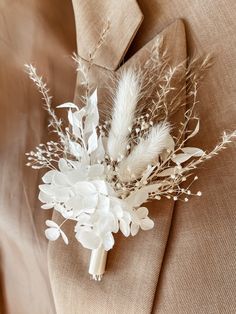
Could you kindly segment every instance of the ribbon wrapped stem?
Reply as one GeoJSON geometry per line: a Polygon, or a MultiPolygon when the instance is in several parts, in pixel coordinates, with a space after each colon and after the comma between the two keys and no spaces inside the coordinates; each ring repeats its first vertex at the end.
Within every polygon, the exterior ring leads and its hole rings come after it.
{"type": "Polygon", "coordinates": [[[107,250],[106,252],[102,246],[97,249],[92,250],[90,259],[89,270],[89,274],[90,274],[92,279],[97,281],[101,281],[102,277],[105,272],[107,256],[107,250]]]}

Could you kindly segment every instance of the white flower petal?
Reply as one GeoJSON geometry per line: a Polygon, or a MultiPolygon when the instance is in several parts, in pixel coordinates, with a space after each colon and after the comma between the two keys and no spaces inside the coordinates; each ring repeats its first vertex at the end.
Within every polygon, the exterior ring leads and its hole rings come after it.
{"type": "Polygon", "coordinates": [[[47,210],[48,209],[52,209],[54,207],[54,203],[47,203],[43,205],[42,204],[41,208],[47,210]]]}
{"type": "Polygon", "coordinates": [[[113,228],[110,230],[114,233],[117,233],[119,230],[119,224],[118,219],[114,219],[113,228]]]}
{"type": "Polygon", "coordinates": [[[131,223],[131,235],[134,236],[138,233],[139,229],[139,225],[135,223],[131,223]]]}
{"type": "Polygon", "coordinates": [[[48,240],[53,241],[57,240],[59,238],[60,234],[60,233],[59,229],[55,228],[49,228],[45,230],[45,235],[48,240]]]}
{"type": "Polygon", "coordinates": [[[57,171],[54,175],[53,180],[53,184],[59,185],[66,186],[68,181],[67,178],[67,176],[61,172],[57,171]]]}
{"type": "Polygon", "coordinates": [[[49,196],[54,194],[55,190],[54,186],[53,186],[50,184],[43,184],[39,185],[39,187],[40,191],[44,192],[38,195],[43,199],[44,196],[47,195],[49,196]]]}
{"type": "Polygon", "coordinates": [[[53,195],[57,202],[66,202],[70,197],[71,189],[69,188],[59,187],[57,188],[55,187],[54,195],[53,195]]]}
{"type": "Polygon", "coordinates": [[[52,198],[51,196],[47,194],[42,191],[40,191],[38,196],[39,200],[43,203],[51,203],[53,199],[52,198]]]}
{"type": "MultiPolygon", "coordinates": [[[[92,179],[102,177],[100,176],[104,175],[104,166],[100,164],[94,164],[96,165],[92,165],[89,169],[88,175],[90,179],[91,178],[92,179]]],[[[103,180],[102,182],[104,182],[103,180]]]]}
{"type": "Polygon", "coordinates": [[[45,183],[51,183],[55,174],[57,171],[55,170],[51,170],[47,172],[46,172],[42,178],[42,181],[45,183]]]}
{"type": "Polygon", "coordinates": [[[65,159],[61,158],[62,159],[59,159],[58,165],[59,169],[61,172],[65,172],[71,169],[71,167],[70,167],[65,159]]]}
{"type": "Polygon", "coordinates": [[[123,217],[123,210],[121,206],[117,205],[115,205],[112,210],[112,211],[117,218],[119,219],[123,217]]]}
{"type": "Polygon", "coordinates": [[[138,217],[138,218],[143,219],[141,218],[146,218],[148,214],[148,209],[145,207],[141,207],[137,209],[136,213],[138,217]]]}
{"type": "Polygon", "coordinates": [[[102,180],[93,180],[92,182],[93,184],[96,188],[99,193],[106,195],[108,194],[108,188],[106,182],[102,180]]]}
{"type": "Polygon", "coordinates": [[[96,249],[100,246],[101,242],[101,240],[93,231],[81,230],[80,231],[76,233],[76,239],[81,243],[83,247],[90,249],[96,249]]]}
{"type": "Polygon", "coordinates": [[[102,209],[100,210],[108,211],[110,207],[110,198],[106,196],[100,195],[98,196],[97,209],[97,210],[102,209]]]}
{"type": "Polygon", "coordinates": [[[85,197],[86,196],[92,196],[90,197],[97,195],[97,191],[95,186],[91,183],[87,181],[80,181],[82,182],[78,182],[75,187],[76,187],[76,190],[80,195],[85,197]]]}
{"type": "Polygon", "coordinates": [[[82,215],[81,213],[77,219],[77,221],[80,226],[85,225],[91,226],[92,225],[91,220],[91,219],[90,215],[86,214],[87,213],[82,213],[82,215]]]}
{"type": "Polygon", "coordinates": [[[59,228],[58,224],[51,220],[46,220],[45,224],[49,227],[59,228]]]}
{"type": "Polygon", "coordinates": [[[128,222],[123,219],[120,219],[120,228],[121,232],[125,235],[124,236],[128,237],[130,234],[130,227],[128,222]]]}
{"type": "Polygon", "coordinates": [[[140,228],[143,230],[149,230],[153,228],[154,227],[154,223],[151,219],[147,217],[147,218],[141,220],[140,223],[140,228]]]}
{"type": "Polygon", "coordinates": [[[67,175],[66,173],[68,181],[70,184],[74,184],[80,181],[82,181],[86,180],[88,175],[88,171],[86,167],[82,166],[78,169],[74,169],[68,172],[67,171],[67,175]]]}
{"type": "Polygon", "coordinates": [[[108,251],[108,250],[112,249],[112,248],[114,244],[114,238],[112,234],[113,233],[108,232],[110,233],[105,234],[103,238],[103,245],[105,250],[108,251]]]}

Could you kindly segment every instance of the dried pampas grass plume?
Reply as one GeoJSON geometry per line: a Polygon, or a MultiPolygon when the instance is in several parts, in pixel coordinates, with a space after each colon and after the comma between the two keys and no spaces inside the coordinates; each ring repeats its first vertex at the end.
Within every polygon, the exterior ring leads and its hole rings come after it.
{"type": "Polygon", "coordinates": [[[136,106],[140,96],[140,92],[141,88],[139,79],[138,74],[131,69],[122,72],[118,85],[114,99],[114,107],[112,117],[111,126],[108,138],[107,145],[107,149],[110,156],[113,160],[117,160],[120,157],[125,155],[129,136],[132,126],[135,114],[136,106]]]}
{"type": "Polygon", "coordinates": [[[118,170],[119,178],[125,182],[130,181],[131,177],[134,179],[141,177],[143,173],[149,165],[156,161],[161,152],[168,146],[168,140],[170,132],[170,126],[168,122],[163,122],[153,127],[146,138],[142,138],[137,146],[134,147],[129,156],[120,162],[118,170]]]}

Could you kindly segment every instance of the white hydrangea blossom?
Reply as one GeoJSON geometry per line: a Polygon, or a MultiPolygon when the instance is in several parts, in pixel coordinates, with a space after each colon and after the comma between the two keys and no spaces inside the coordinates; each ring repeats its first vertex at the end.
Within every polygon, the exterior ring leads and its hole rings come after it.
{"type": "MultiPolygon", "coordinates": [[[[114,239],[112,233],[116,233],[120,230],[125,236],[134,235],[137,233],[139,227],[144,230],[152,229],[153,223],[151,219],[147,218],[148,210],[144,207],[139,208],[133,207],[131,203],[125,200],[120,199],[110,185],[105,180],[105,168],[102,164],[84,165],[77,161],[71,161],[64,159],[60,159],[58,164],[59,170],[50,170],[42,178],[44,184],[39,186],[40,190],[39,197],[40,201],[43,202],[42,209],[48,209],[53,208],[61,214],[66,219],[70,219],[76,222],[75,230],[76,234],[76,239],[85,247],[89,249],[95,249],[103,245],[105,250],[110,250],[114,244],[114,239]],[[145,217],[140,217],[140,210],[145,209],[145,217]]],[[[48,240],[56,240],[59,236],[61,231],[59,230],[56,236],[46,233],[48,240]]]]}

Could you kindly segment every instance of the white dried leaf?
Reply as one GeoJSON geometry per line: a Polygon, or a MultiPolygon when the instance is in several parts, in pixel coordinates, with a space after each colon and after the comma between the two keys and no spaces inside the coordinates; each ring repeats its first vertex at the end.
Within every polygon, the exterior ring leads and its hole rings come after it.
{"type": "Polygon", "coordinates": [[[147,192],[146,188],[144,188],[132,193],[125,199],[128,204],[132,207],[137,207],[144,203],[148,198],[148,190],[147,192]]]}
{"type": "Polygon", "coordinates": [[[71,102],[68,102],[57,106],[57,108],[70,108],[77,109],[78,111],[78,106],[71,102]]]}
{"type": "Polygon", "coordinates": [[[72,141],[69,141],[69,149],[71,154],[76,157],[79,158],[83,156],[84,150],[81,145],[76,142],[72,141]]]}
{"type": "Polygon", "coordinates": [[[89,98],[87,106],[85,107],[86,113],[86,117],[84,125],[84,133],[87,134],[91,132],[98,126],[99,120],[99,114],[97,104],[97,88],[89,98]]]}
{"type": "Polygon", "coordinates": [[[194,157],[199,157],[203,155],[204,155],[204,151],[201,149],[193,147],[186,147],[182,148],[182,151],[185,153],[190,155],[194,157]]]}
{"type": "Polygon", "coordinates": [[[192,155],[181,153],[180,154],[176,154],[175,157],[171,158],[173,159],[171,160],[177,164],[180,164],[186,161],[191,158],[192,158],[192,155]]]}
{"type": "Polygon", "coordinates": [[[103,161],[104,160],[105,152],[104,146],[103,144],[103,140],[101,136],[98,139],[97,143],[97,147],[96,150],[94,150],[91,154],[91,159],[92,163],[95,163],[99,161],[103,161]]]}
{"type": "Polygon", "coordinates": [[[199,131],[200,126],[200,122],[198,118],[197,121],[197,123],[195,128],[193,132],[187,137],[188,139],[194,137],[199,131]]]}
{"type": "Polygon", "coordinates": [[[98,145],[97,133],[95,128],[94,127],[93,131],[88,140],[88,154],[90,154],[97,149],[98,145]]]}
{"type": "Polygon", "coordinates": [[[157,173],[157,177],[164,177],[173,175],[182,172],[180,171],[182,170],[177,167],[170,167],[172,168],[168,168],[164,170],[158,174],[157,173]]]}
{"type": "Polygon", "coordinates": [[[60,229],[60,233],[62,237],[62,238],[66,245],[68,245],[69,242],[67,237],[65,233],[60,229]]]}

